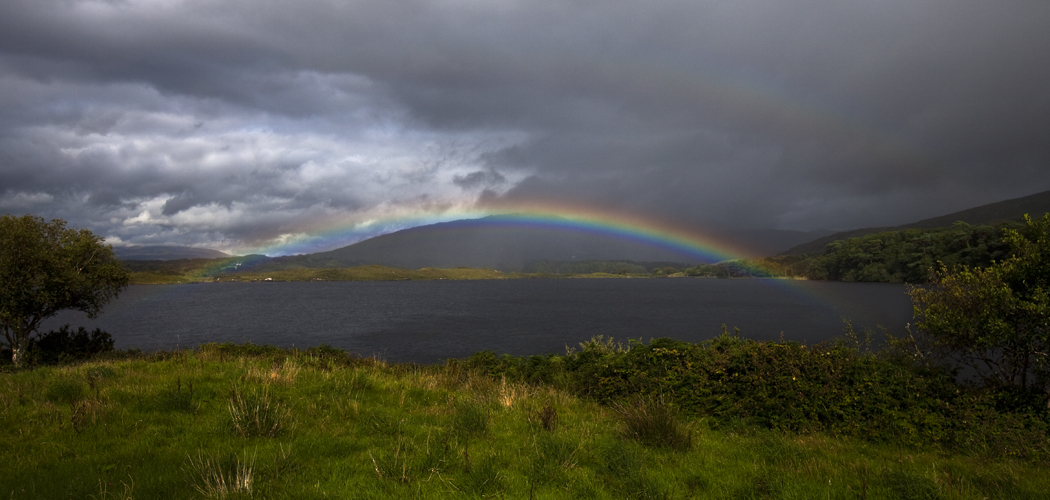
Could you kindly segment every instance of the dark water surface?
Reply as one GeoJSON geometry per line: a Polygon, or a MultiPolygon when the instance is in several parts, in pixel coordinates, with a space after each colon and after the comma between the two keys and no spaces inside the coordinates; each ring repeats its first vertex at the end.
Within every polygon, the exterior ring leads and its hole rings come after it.
{"type": "Polygon", "coordinates": [[[519,355],[559,352],[599,334],[619,339],[665,337],[697,342],[717,335],[721,324],[740,328],[742,336],[757,339],[786,339],[814,343],[843,333],[842,317],[849,317],[858,328],[881,325],[898,334],[911,319],[911,307],[903,285],[747,279],[680,279],[560,279],[461,281],[229,283],[131,286],[93,322],[79,313],[65,312],[45,323],[44,331],[65,323],[101,328],[113,334],[118,348],[167,349],[224,341],[306,347],[325,343],[363,355],[377,355],[391,361],[433,362],[452,357],[463,357],[484,349],[519,355]]]}

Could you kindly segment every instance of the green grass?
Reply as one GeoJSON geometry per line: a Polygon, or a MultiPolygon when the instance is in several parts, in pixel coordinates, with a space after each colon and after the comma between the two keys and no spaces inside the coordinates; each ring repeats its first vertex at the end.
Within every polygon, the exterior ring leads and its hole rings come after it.
{"type": "Polygon", "coordinates": [[[711,429],[705,418],[680,415],[658,399],[638,400],[632,410],[605,406],[548,386],[515,383],[471,372],[458,362],[439,366],[391,365],[367,359],[355,359],[326,348],[298,352],[258,347],[207,346],[199,350],[0,373],[0,460],[0,496],[7,498],[435,498],[901,498],[1043,498],[1050,489],[1050,472],[1042,462],[842,438],[747,427],[711,429]]]}

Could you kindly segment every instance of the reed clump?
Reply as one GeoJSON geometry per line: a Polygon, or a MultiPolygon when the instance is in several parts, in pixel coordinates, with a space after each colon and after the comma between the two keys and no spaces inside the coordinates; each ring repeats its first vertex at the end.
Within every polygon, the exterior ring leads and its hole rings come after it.
{"type": "Polygon", "coordinates": [[[628,402],[614,404],[613,409],[619,417],[623,426],[622,431],[625,436],[650,446],[666,447],[678,451],[688,450],[692,445],[692,429],[686,424],[680,421],[676,409],[661,397],[636,397],[628,402]]]}
{"type": "Polygon", "coordinates": [[[188,469],[193,487],[202,497],[209,499],[225,499],[233,497],[251,497],[253,492],[255,457],[228,457],[218,458],[206,455],[200,451],[196,457],[188,456],[188,469]]]}
{"type": "Polygon", "coordinates": [[[230,426],[234,433],[243,437],[275,437],[289,425],[290,413],[283,403],[273,396],[267,386],[244,388],[235,385],[230,391],[227,406],[230,416],[230,426]]]}

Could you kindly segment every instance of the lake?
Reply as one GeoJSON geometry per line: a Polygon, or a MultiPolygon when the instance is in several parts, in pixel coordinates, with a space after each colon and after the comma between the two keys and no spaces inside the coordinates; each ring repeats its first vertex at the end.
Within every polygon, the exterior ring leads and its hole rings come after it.
{"type": "Polygon", "coordinates": [[[131,286],[94,321],[80,313],[64,312],[44,323],[43,331],[65,324],[104,329],[113,335],[118,349],[139,348],[147,351],[195,346],[211,341],[307,347],[326,343],[364,356],[375,355],[390,361],[436,362],[451,357],[464,357],[484,349],[517,355],[557,353],[599,334],[618,339],[668,337],[695,342],[718,335],[721,325],[740,328],[742,336],[762,340],[786,339],[814,343],[842,334],[844,316],[860,328],[881,325],[897,335],[911,319],[911,306],[903,285],[756,279],[673,278],[669,279],[536,279],[463,281],[206,283],[202,284],[131,286]]]}

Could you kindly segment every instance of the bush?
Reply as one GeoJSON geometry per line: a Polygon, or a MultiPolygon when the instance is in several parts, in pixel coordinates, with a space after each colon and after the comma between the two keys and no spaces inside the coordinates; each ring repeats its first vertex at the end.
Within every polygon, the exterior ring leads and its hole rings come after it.
{"type": "Polygon", "coordinates": [[[1007,259],[994,262],[984,268],[959,267],[951,268],[943,264],[934,273],[930,284],[923,287],[910,287],[909,291],[914,305],[916,325],[919,335],[911,338],[920,349],[915,352],[929,362],[947,359],[968,367],[989,386],[1030,388],[1044,392],[1046,401],[1050,399],[1050,270],[1050,213],[1035,221],[1025,216],[1026,226],[1020,231],[1004,230],[1004,241],[1009,245],[1012,255],[1007,259]]]}
{"type": "Polygon", "coordinates": [[[654,395],[667,395],[665,402],[687,415],[702,416],[712,428],[741,425],[803,433],[819,432],[853,436],[873,441],[890,441],[912,446],[935,444],[968,449],[982,449],[997,455],[1050,456],[1050,414],[1036,392],[1008,392],[956,383],[953,371],[919,364],[895,351],[868,352],[854,337],[808,346],[794,342],[757,342],[723,331],[721,336],[697,344],[662,338],[647,343],[632,340],[625,345],[596,337],[565,356],[515,357],[481,353],[466,361],[475,369],[513,382],[553,381],[553,385],[612,406],[654,395]]]}
{"type": "Polygon", "coordinates": [[[81,326],[74,333],[68,324],[30,340],[27,350],[30,363],[50,365],[86,360],[102,353],[114,351],[114,341],[109,333],[97,328],[90,332],[81,326]]]}

